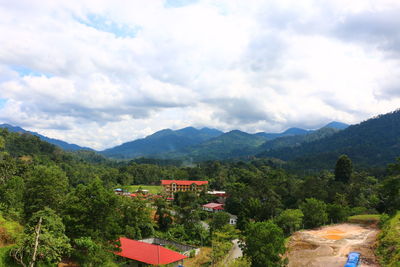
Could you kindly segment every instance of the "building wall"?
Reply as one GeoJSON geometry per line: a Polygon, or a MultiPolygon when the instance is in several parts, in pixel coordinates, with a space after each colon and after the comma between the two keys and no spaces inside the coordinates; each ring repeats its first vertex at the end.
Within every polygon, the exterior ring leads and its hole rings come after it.
{"type": "Polygon", "coordinates": [[[207,187],[207,185],[197,185],[193,184],[189,185],[178,185],[173,183],[168,185],[163,185],[163,189],[166,194],[170,197],[173,197],[173,194],[176,192],[182,192],[191,191],[201,193],[199,192],[206,191],[207,187]]]}

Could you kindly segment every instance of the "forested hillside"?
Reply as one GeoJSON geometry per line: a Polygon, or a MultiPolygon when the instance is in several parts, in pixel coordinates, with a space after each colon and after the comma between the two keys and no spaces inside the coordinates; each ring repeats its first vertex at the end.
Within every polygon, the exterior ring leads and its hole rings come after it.
{"type": "Polygon", "coordinates": [[[192,127],[189,127],[174,131],[169,129],[162,130],[144,138],[129,142],[123,144],[100,152],[104,155],[111,158],[128,159],[152,155],[179,150],[189,146],[198,144],[222,134],[223,133],[215,129],[203,128],[199,130],[192,127]]]}
{"type": "Polygon", "coordinates": [[[55,145],[65,150],[73,151],[80,150],[93,150],[90,148],[86,147],[82,147],[75,144],[71,144],[64,141],[52,138],[47,137],[43,135],[39,134],[35,132],[27,131],[24,129],[20,127],[14,126],[7,124],[0,124],[0,128],[7,129],[11,132],[13,132],[31,134],[38,137],[43,141],[45,141],[55,145]]]}
{"type": "Polygon", "coordinates": [[[243,157],[254,154],[255,149],[265,142],[266,138],[256,135],[243,132],[238,130],[234,130],[211,139],[200,144],[199,145],[187,147],[182,149],[176,153],[158,155],[164,158],[173,158],[190,159],[194,161],[215,160],[233,159],[243,157]]]}
{"type": "Polygon", "coordinates": [[[400,156],[400,110],[375,117],[356,125],[353,125],[335,134],[313,142],[308,142],[295,147],[287,147],[263,152],[257,155],[260,157],[272,157],[293,162],[297,168],[316,168],[318,169],[329,168],[341,154],[346,154],[350,156],[356,165],[365,167],[372,166],[383,166],[393,161],[400,156]]]}
{"type": "MultiPolygon", "coordinates": [[[[16,235],[0,225],[0,230],[10,237],[6,247],[0,250],[0,261],[27,263],[31,261],[36,227],[41,226],[41,233],[46,242],[40,242],[37,262],[43,264],[57,263],[67,258],[83,266],[117,266],[122,260],[111,252],[120,236],[136,239],[156,236],[187,244],[211,247],[213,252],[206,264],[222,260],[229,251],[231,240],[239,236],[249,244],[264,244],[256,241],[261,236],[253,234],[263,229],[266,239],[270,233],[276,237],[274,245],[279,247],[279,251],[284,252],[284,237],[303,226],[312,228],[330,222],[346,221],[348,215],[383,212],[392,214],[399,209],[400,162],[391,163],[387,171],[388,176],[378,179],[364,171],[354,171],[350,159],[345,155],[329,168],[335,168],[335,172],[325,171],[311,175],[295,176],[275,167],[272,161],[260,159],[247,162],[229,162],[210,161],[201,163],[193,167],[179,167],[168,165],[143,164],[136,162],[116,162],[105,159],[92,152],[66,152],[29,134],[13,133],[0,129],[0,217],[21,233],[16,235]],[[155,198],[118,196],[114,192],[115,188],[128,188],[132,185],[159,185],[161,179],[177,179],[208,180],[210,189],[225,190],[229,197],[226,202],[225,210],[238,216],[237,230],[227,224],[227,214],[223,213],[219,216],[212,216],[201,210],[201,205],[215,200],[206,194],[177,193],[173,202],[166,202],[166,195],[155,198]],[[202,226],[201,220],[208,220],[212,227],[208,230],[202,226]]],[[[253,252],[264,248],[257,246],[244,250],[251,261],[281,261],[274,253],[259,260],[253,252]]],[[[242,133],[232,132],[232,139],[247,138],[242,133]]]]}

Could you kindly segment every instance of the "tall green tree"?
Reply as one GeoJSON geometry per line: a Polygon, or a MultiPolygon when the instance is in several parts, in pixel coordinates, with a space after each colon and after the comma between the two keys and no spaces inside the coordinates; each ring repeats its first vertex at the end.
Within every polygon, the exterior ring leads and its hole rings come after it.
{"type": "Polygon", "coordinates": [[[71,249],[68,238],[65,234],[65,227],[60,217],[50,208],[46,208],[33,214],[25,228],[25,232],[18,243],[16,248],[12,252],[13,257],[22,265],[25,266],[36,266],[36,263],[51,264],[55,264],[61,261],[62,256],[66,256],[70,253],[71,249]]]}
{"type": "Polygon", "coordinates": [[[80,185],[71,192],[65,197],[65,206],[63,214],[63,218],[67,227],[66,230],[67,234],[72,238],[89,237],[93,240],[102,241],[111,241],[116,240],[122,232],[120,224],[121,216],[122,212],[118,210],[119,196],[115,195],[112,190],[109,190],[104,187],[101,181],[97,178],[87,185],[80,185]]]}
{"type": "Polygon", "coordinates": [[[28,173],[28,177],[25,184],[25,212],[27,217],[29,217],[35,212],[48,207],[56,211],[60,211],[62,203],[67,193],[68,185],[68,180],[64,171],[62,171],[58,166],[46,166],[41,165],[33,167],[33,170],[28,173]]]}
{"type": "Polygon", "coordinates": [[[211,230],[213,231],[222,229],[224,226],[228,224],[230,219],[230,215],[228,213],[224,212],[218,212],[213,214],[212,220],[210,224],[211,230]]]}
{"type": "Polygon", "coordinates": [[[154,204],[157,207],[155,215],[156,222],[157,220],[158,227],[161,231],[165,231],[168,230],[169,226],[172,224],[173,220],[171,213],[168,208],[168,206],[165,200],[161,198],[157,199],[156,200],[154,204]]]}
{"type": "Polygon", "coordinates": [[[304,223],[306,227],[311,228],[320,226],[324,224],[328,221],[327,207],[325,203],[322,201],[318,200],[314,198],[307,198],[300,206],[300,208],[304,215],[304,223]]]}
{"type": "Polygon", "coordinates": [[[338,159],[336,163],[335,170],[334,175],[335,173],[335,180],[338,181],[345,183],[347,183],[350,179],[353,171],[353,167],[351,159],[346,155],[341,155],[338,159]]]}
{"type": "Polygon", "coordinates": [[[279,266],[283,266],[282,256],[285,252],[284,237],[282,229],[275,224],[271,221],[267,221],[263,222],[253,222],[249,223],[243,235],[242,246],[244,255],[248,257],[251,261],[251,267],[263,267],[267,266],[272,267],[279,266]]]}
{"type": "Polygon", "coordinates": [[[299,230],[302,226],[303,219],[304,215],[302,211],[298,209],[288,209],[283,211],[280,215],[276,217],[274,221],[275,221],[277,225],[283,229],[286,235],[289,235],[295,231],[299,230]]]}

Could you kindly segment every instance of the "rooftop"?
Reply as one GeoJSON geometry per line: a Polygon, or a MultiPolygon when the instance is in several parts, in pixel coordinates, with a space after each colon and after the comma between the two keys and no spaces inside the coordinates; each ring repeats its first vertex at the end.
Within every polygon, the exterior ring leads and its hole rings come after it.
{"type": "Polygon", "coordinates": [[[121,251],[114,254],[137,261],[149,264],[156,265],[163,265],[172,263],[187,258],[187,257],[179,253],[165,248],[161,246],[151,244],[122,237],[120,239],[121,247],[121,251]]]}
{"type": "Polygon", "coordinates": [[[206,208],[217,209],[223,209],[223,204],[215,203],[209,203],[202,206],[206,208]]]}
{"type": "Polygon", "coordinates": [[[208,184],[208,181],[200,181],[182,180],[161,180],[161,184],[164,185],[169,185],[174,183],[178,185],[190,185],[194,184],[199,185],[203,185],[208,184]]]}

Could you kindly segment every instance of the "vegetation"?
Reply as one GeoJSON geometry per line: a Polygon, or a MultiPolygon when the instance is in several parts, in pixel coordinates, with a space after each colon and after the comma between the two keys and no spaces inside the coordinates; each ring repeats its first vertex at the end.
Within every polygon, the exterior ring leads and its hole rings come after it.
{"type": "MultiPolygon", "coordinates": [[[[69,258],[83,266],[115,265],[118,259],[112,252],[118,248],[118,238],[122,236],[137,239],[155,236],[190,245],[213,248],[204,258],[204,264],[221,264],[232,246],[232,239],[239,237],[244,241],[246,259],[236,261],[238,265],[250,262],[252,266],[278,266],[282,264],[285,237],[298,229],[319,226],[326,223],[346,221],[351,215],[387,213],[393,216],[400,207],[400,160],[390,164],[385,172],[378,176],[368,170],[346,168],[352,165],[350,157],[346,157],[346,164],[339,164],[340,158],[335,158],[337,172],[330,171],[335,167],[334,161],[327,171],[292,173],[279,168],[279,164],[269,159],[254,159],[247,161],[206,161],[190,167],[183,167],[142,160],[117,162],[98,157],[92,152],[66,152],[29,134],[12,133],[5,130],[0,131],[0,242],[17,245],[11,248],[15,257],[26,264],[32,260],[36,243],[36,262],[42,264],[53,264],[64,258],[69,258]],[[211,215],[201,210],[201,205],[216,200],[212,196],[187,192],[176,193],[173,203],[165,201],[165,197],[141,197],[133,198],[114,194],[114,188],[123,188],[132,191],[136,188],[153,189],[149,194],[159,191],[160,179],[189,179],[208,180],[210,188],[228,191],[225,211],[238,216],[237,229],[227,224],[230,215],[223,212],[211,215]],[[345,176],[339,176],[339,169],[345,170],[345,176]],[[209,222],[210,228],[205,227],[201,220],[209,222]]],[[[382,245],[382,255],[394,255],[386,245],[382,245]]],[[[2,260],[11,261],[3,253],[2,260]]]]}
{"type": "Polygon", "coordinates": [[[285,253],[285,248],[283,231],[276,225],[270,221],[262,222],[252,223],[248,224],[244,232],[244,236],[242,245],[244,254],[249,258],[251,262],[251,266],[255,267],[272,266],[281,266],[284,264],[281,256],[285,253]]]}
{"type": "Polygon", "coordinates": [[[400,211],[395,215],[383,225],[382,231],[378,238],[378,243],[377,252],[380,258],[380,263],[381,261],[382,266],[394,267],[399,265],[400,259],[400,211]]]}

